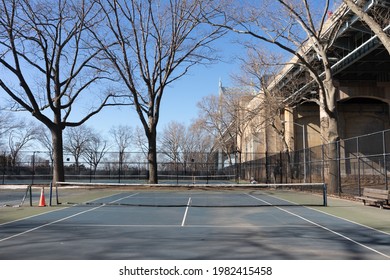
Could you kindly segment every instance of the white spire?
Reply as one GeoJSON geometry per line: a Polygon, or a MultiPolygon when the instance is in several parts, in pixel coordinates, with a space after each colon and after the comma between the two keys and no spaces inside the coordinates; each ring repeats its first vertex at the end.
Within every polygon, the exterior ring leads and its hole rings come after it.
{"type": "Polygon", "coordinates": [[[219,95],[220,99],[223,93],[222,82],[221,78],[219,78],[219,95]]]}

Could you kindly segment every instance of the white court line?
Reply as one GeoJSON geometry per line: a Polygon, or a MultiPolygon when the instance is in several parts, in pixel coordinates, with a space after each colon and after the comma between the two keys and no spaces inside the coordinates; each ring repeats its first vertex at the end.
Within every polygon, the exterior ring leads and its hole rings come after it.
{"type": "MultiPolygon", "coordinates": [[[[62,207],[59,209],[52,210],[47,212],[41,213],[34,215],[26,217],[21,218],[16,220],[14,220],[7,222],[1,223],[0,226],[1,226],[17,222],[30,219],[31,218],[37,217],[43,215],[54,212],[59,211],[61,211],[65,209],[77,206],[77,204],[74,204],[74,205],[66,207],[62,207]]],[[[114,195],[108,195],[106,196],[97,198],[93,200],[88,201],[85,203],[89,203],[95,200],[101,199],[113,196],[114,195]]],[[[136,195],[135,193],[134,195],[136,195]]]]}
{"type": "MultiPolygon", "coordinates": [[[[136,194],[132,194],[122,198],[118,199],[114,201],[108,203],[115,203],[124,199],[138,195],[140,193],[134,193],[136,194]]],[[[104,203],[103,206],[105,205],[104,203]]]]}
{"type": "MultiPolygon", "coordinates": [[[[328,228],[308,219],[277,206],[273,206],[276,208],[282,211],[299,218],[309,223],[334,234],[347,240],[367,249],[385,257],[390,259],[390,256],[386,254],[374,249],[355,240],[347,236],[335,231],[328,228]]],[[[267,204],[272,206],[272,204],[266,201],[249,194],[246,194],[249,196],[255,199],[263,202],[267,204]]]]}
{"type": "MultiPolygon", "coordinates": [[[[96,210],[105,206],[105,204],[80,212],[66,217],[53,221],[49,223],[44,224],[39,226],[10,236],[2,239],[0,239],[0,242],[3,242],[10,239],[26,234],[45,227],[52,225],[71,218],[78,216],[82,214],[96,210]]],[[[131,197],[136,195],[140,193],[136,193],[116,200],[111,203],[114,203],[123,199],[131,197]]]]}
{"type": "Polygon", "coordinates": [[[183,227],[185,224],[186,219],[188,212],[191,202],[191,198],[190,196],[187,204],[187,205],[182,221],[181,226],[183,227]]]}
{"type": "Polygon", "coordinates": [[[0,227],[6,225],[13,223],[14,223],[36,217],[50,213],[51,213],[63,210],[69,208],[70,208],[70,206],[68,207],[64,207],[59,209],[55,209],[50,211],[37,214],[31,216],[25,217],[18,219],[6,222],[0,224],[0,227]]]}
{"type": "MultiPolygon", "coordinates": [[[[386,235],[390,235],[390,233],[379,229],[375,228],[350,220],[349,219],[337,216],[330,213],[325,212],[318,209],[316,209],[312,207],[304,206],[307,208],[321,213],[326,215],[340,219],[358,225],[372,230],[386,235]]],[[[295,205],[299,205],[299,204],[273,195],[267,194],[267,196],[273,197],[279,200],[285,201],[287,202],[295,205]]]]}
{"type": "MultiPolygon", "coordinates": [[[[128,225],[122,224],[106,224],[108,225],[100,224],[87,224],[83,225],[75,224],[70,224],[67,226],[71,227],[75,226],[80,227],[98,227],[105,228],[103,227],[111,228],[109,227],[118,228],[178,228],[182,227],[182,225],[174,224],[158,225],[150,224],[132,224],[128,225]]],[[[257,229],[264,228],[277,228],[277,229],[285,227],[290,228],[291,227],[287,225],[285,226],[274,226],[252,225],[185,225],[186,227],[193,228],[230,228],[234,229],[239,228],[259,228],[257,229]]],[[[305,226],[298,226],[296,227],[303,228],[312,228],[312,226],[307,225],[305,226]]]]}
{"type": "Polygon", "coordinates": [[[340,219],[354,224],[359,225],[359,226],[364,227],[377,232],[382,233],[380,234],[390,235],[390,233],[385,231],[374,228],[370,226],[359,223],[352,220],[334,215],[333,214],[322,211],[321,210],[310,207],[306,207],[310,209],[326,215],[340,219]]]}
{"type": "Polygon", "coordinates": [[[104,206],[105,205],[102,205],[91,209],[74,214],[70,216],[65,217],[61,219],[48,223],[42,225],[25,231],[2,239],[0,239],[0,243],[1,242],[17,237],[25,234],[45,227],[62,221],[66,220],[79,215],[95,210],[100,208],[104,206]]]}
{"type": "MultiPolygon", "coordinates": [[[[61,211],[65,209],[77,206],[77,204],[74,204],[74,205],[66,207],[62,207],[59,209],[52,210],[47,212],[41,213],[34,215],[26,217],[21,218],[19,219],[6,222],[0,224],[0,226],[2,226],[13,223],[25,220],[43,215],[54,212],[59,211],[61,211]]],[[[95,200],[101,199],[113,196],[114,195],[108,195],[106,196],[97,198],[93,200],[88,201],[85,203],[89,203],[95,200]]],[[[138,193],[134,194],[132,195],[135,195],[140,194],[138,193]]]]}

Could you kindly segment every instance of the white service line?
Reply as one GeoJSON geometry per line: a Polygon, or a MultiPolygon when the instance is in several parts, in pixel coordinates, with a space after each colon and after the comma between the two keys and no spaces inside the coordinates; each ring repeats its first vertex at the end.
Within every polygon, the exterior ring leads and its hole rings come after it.
{"type": "MultiPolygon", "coordinates": [[[[114,201],[108,203],[115,203],[121,200],[131,197],[138,195],[140,193],[134,193],[136,194],[132,194],[125,197],[123,197],[114,201]]],[[[103,205],[104,207],[104,204],[103,205]]]]}
{"type": "MultiPolygon", "coordinates": [[[[0,243],[1,242],[20,236],[25,234],[45,227],[50,225],[55,224],[60,222],[77,216],[82,214],[96,210],[105,206],[105,204],[86,210],[57,220],[39,226],[10,236],[2,239],[0,239],[0,243]]],[[[137,195],[140,193],[136,193],[113,201],[114,203],[123,199],[137,195]]]]}
{"type": "Polygon", "coordinates": [[[185,224],[186,219],[189,208],[191,204],[191,197],[189,197],[189,199],[187,203],[187,205],[183,218],[181,225],[183,227],[185,224]]]}
{"type": "MultiPolygon", "coordinates": [[[[303,217],[299,215],[277,206],[273,206],[276,208],[282,211],[299,218],[307,222],[320,228],[330,232],[349,241],[354,243],[367,249],[385,257],[390,259],[390,255],[388,255],[372,248],[357,241],[340,233],[330,229],[315,222],[303,217]]],[[[249,196],[255,199],[263,202],[269,205],[273,205],[272,204],[266,201],[249,194],[246,194],[249,196]]]]}

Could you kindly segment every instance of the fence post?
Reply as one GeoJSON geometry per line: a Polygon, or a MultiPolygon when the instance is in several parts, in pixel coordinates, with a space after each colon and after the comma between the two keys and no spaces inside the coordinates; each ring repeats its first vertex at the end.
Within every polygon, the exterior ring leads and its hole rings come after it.
{"type": "Polygon", "coordinates": [[[322,180],[324,183],[325,179],[325,144],[323,144],[321,145],[322,159],[322,180]]]}
{"type": "Polygon", "coordinates": [[[337,173],[338,179],[337,177],[338,191],[338,195],[340,196],[342,192],[341,183],[341,151],[340,147],[341,143],[341,140],[339,140],[336,142],[337,162],[337,167],[338,171],[337,173]]]}
{"type": "Polygon", "coordinates": [[[311,148],[307,148],[308,152],[308,154],[307,152],[309,158],[308,161],[308,171],[307,169],[309,176],[309,182],[312,183],[312,153],[311,148]]]}
{"type": "Polygon", "coordinates": [[[89,181],[91,184],[92,180],[92,167],[93,169],[92,164],[92,160],[91,160],[89,168],[90,168],[89,177],[89,181]]]}
{"type": "Polygon", "coordinates": [[[327,185],[328,184],[324,183],[323,188],[323,206],[327,206],[328,205],[327,202],[327,185]]]}
{"type": "Polygon", "coordinates": [[[266,183],[269,183],[269,169],[268,162],[269,160],[268,155],[268,151],[266,151],[265,154],[265,165],[266,179],[266,183]]]}
{"type": "Polygon", "coordinates": [[[282,151],[280,151],[279,154],[279,158],[280,164],[279,169],[280,167],[280,183],[283,183],[283,164],[282,155],[282,151]]]}
{"type": "Polygon", "coordinates": [[[179,184],[179,173],[178,168],[179,170],[178,165],[179,164],[177,158],[178,157],[175,157],[175,162],[176,176],[176,184],[179,184]]]}
{"type": "Polygon", "coordinates": [[[359,137],[357,137],[356,140],[356,147],[357,147],[356,151],[357,155],[358,171],[358,195],[361,196],[362,194],[361,190],[361,186],[360,175],[361,175],[360,170],[360,162],[359,145],[359,137]]]}
{"type": "Polygon", "coordinates": [[[209,152],[207,152],[206,155],[206,183],[209,184],[209,152]]]}
{"type": "Polygon", "coordinates": [[[30,206],[32,206],[32,187],[30,184],[28,187],[29,194],[29,198],[30,206]]]}
{"type": "Polygon", "coordinates": [[[123,159],[123,155],[124,157],[123,151],[119,151],[119,159],[118,174],[118,183],[121,183],[121,175],[122,169],[123,159]]]}
{"type": "Polygon", "coordinates": [[[36,153],[34,150],[32,157],[32,175],[31,182],[32,186],[34,184],[35,170],[35,153],[36,153]]]}
{"type": "Polygon", "coordinates": [[[386,139],[385,135],[385,131],[382,132],[383,149],[383,166],[384,170],[385,184],[385,189],[388,190],[388,185],[387,170],[386,153],[386,143],[385,139],[386,139]]]}
{"type": "Polygon", "coordinates": [[[2,183],[4,186],[5,181],[6,167],[6,152],[4,152],[3,157],[3,170],[2,183]]]}

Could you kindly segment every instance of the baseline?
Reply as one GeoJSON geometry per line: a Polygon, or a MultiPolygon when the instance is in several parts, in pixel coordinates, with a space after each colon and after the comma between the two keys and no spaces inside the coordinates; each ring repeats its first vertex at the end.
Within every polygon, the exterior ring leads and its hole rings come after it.
{"type": "MultiPolygon", "coordinates": [[[[371,251],[389,259],[390,259],[390,255],[388,255],[373,248],[357,241],[343,234],[329,228],[325,226],[323,226],[317,223],[302,216],[285,209],[281,208],[283,207],[274,206],[275,208],[288,214],[296,217],[315,226],[331,233],[349,241],[355,244],[371,251]]],[[[269,205],[271,205],[272,204],[262,199],[256,197],[250,194],[246,194],[249,196],[253,198],[269,205]]]]}

